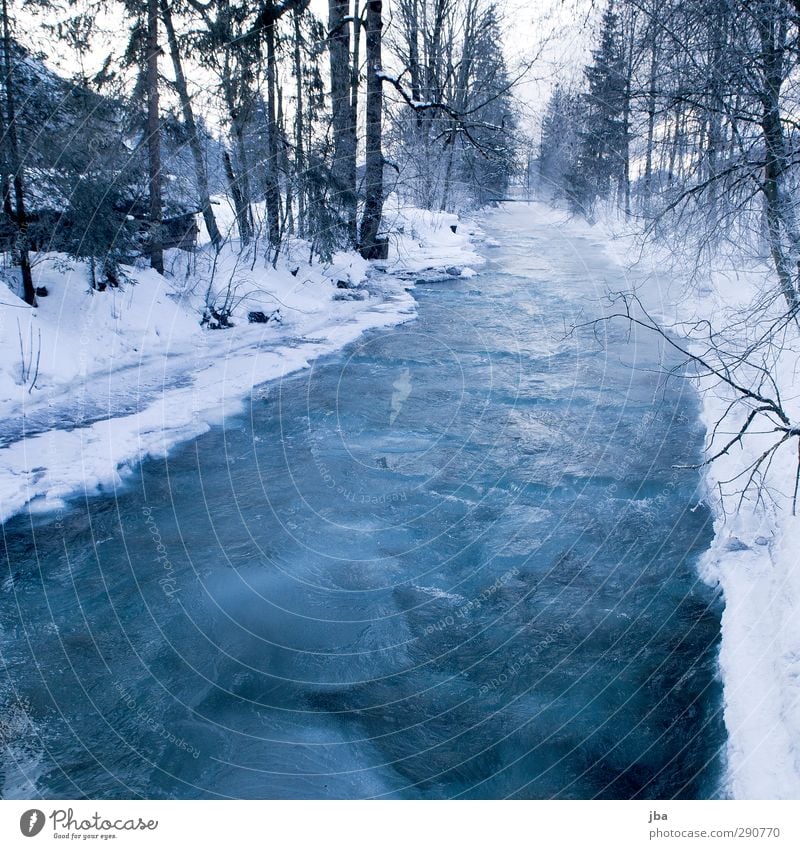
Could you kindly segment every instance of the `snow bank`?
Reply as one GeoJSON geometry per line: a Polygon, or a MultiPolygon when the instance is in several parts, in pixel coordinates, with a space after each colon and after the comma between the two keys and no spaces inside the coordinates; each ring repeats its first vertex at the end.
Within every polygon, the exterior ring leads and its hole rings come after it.
{"type": "MultiPolygon", "coordinates": [[[[793,441],[780,450],[764,481],[769,493],[763,504],[745,503],[736,514],[716,496],[719,483],[729,480],[755,460],[772,442],[771,434],[755,434],[729,455],[719,458],[707,471],[709,494],[715,513],[715,539],[702,564],[706,578],[720,583],[725,597],[720,658],[725,697],[725,720],[728,733],[728,789],[731,796],[742,799],[800,799],[800,518],[792,515],[791,497],[795,483],[797,447],[793,441]]],[[[693,308],[699,314],[723,316],[726,304],[752,302],[763,289],[767,274],[756,264],[737,277],[713,275],[710,288],[695,297],[693,308]]],[[[772,370],[793,422],[800,421],[797,375],[800,358],[796,340],[784,348],[772,370]]],[[[703,418],[709,432],[726,411],[726,393],[706,386],[703,395],[703,418]]],[[[733,422],[726,432],[742,424],[741,420],[733,422]]]]}
{"type": "Polygon", "coordinates": [[[388,225],[398,229],[388,263],[370,265],[354,253],[337,253],[328,265],[308,265],[309,244],[293,242],[274,268],[264,259],[263,249],[241,254],[235,241],[216,257],[207,249],[191,254],[172,250],[167,257],[165,278],[146,268],[126,268],[127,279],[120,287],[92,292],[86,265],[52,253],[36,259],[35,284],[49,290],[33,310],[3,286],[0,300],[0,522],[24,509],[49,511],[77,492],[91,493],[118,486],[127,471],[147,456],[162,455],[175,445],[242,411],[244,402],[258,384],[308,366],[315,358],[348,344],[366,330],[406,322],[414,317],[413,280],[422,270],[446,276],[482,262],[473,245],[479,232],[452,216],[401,208],[396,200],[387,205],[388,225]],[[199,325],[207,303],[230,311],[231,329],[214,330],[199,325]],[[248,323],[249,313],[260,313],[261,323],[248,323]]]}
{"type": "MultiPolygon", "coordinates": [[[[719,663],[724,687],[724,715],[728,736],[725,794],[738,799],[800,799],[800,517],[792,516],[791,497],[797,465],[797,445],[793,441],[778,455],[767,476],[768,499],[759,505],[745,502],[737,513],[735,502],[720,500],[718,483],[727,481],[756,459],[771,442],[771,434],[756,434],[706,469],[707,496],[715,518],[715,539],[699,565],[704,579],[722,588],[725,602],[719,663]]],[[[635,282],[648,281],[640,291],[653,315],[667,324],[704,318],[712,320],[717,329],[726,325],[726,314],[756,302],[776,286],[768,260],[733,258],[725,267],[692,282],[676,266],[668,247],[643,252],[623,219],[604,219],[594,226],[547,207],[536,214],[549,217],[561,231],[603,243],[608,256],[635,273],[635,282]]],[[[800,421],[800,339],[788,340],[772,368],[785,406],[794,422],[800,421]]],[[[731,400],[722,387],[706,381],[699,386],[704,424],[710,435],[731,400]]],[[[755,329],[744,323],[738,331],[742,341],[755,329]]],[[[741,422],[734,419],[725,430],[733,435],[741,422]]]]}

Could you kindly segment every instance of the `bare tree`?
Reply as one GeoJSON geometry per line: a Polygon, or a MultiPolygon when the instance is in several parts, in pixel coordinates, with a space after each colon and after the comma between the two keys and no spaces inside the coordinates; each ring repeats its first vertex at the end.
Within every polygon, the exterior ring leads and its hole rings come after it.
{"type": "Polygon", "coordinates": [[[498,6],[485,0],[401,0],[398,9],[398,21],[392,41],[392,50],[398,55],[402,70],[399,74],[387,74],[385,79],[401,97],[388,112],[391,124],[387,147],[401,174],[400,190],[414,203],[425,208],[444,210],[467,204],[480,206],[504,194],[521,146],[516,137],[516,115],[510,103],[513,87],[528,71],[524,66],[515,79],[509,74],[503,53],[498,6]]]}
{"type": "Polygon", "coordinates": [[[281,242],[281,202],[279,176],[279,128],[277,118],[278,79],[277,60],[278,23],[283,16],[295,10],[302,11],[308,6],[309,0],[283,0],[277,3],[272,0],[262,3],[254,24],[249,33],[259,44],[262,38],[266,46],[267,62],[267,151],[265,189],[266,212],[269,241],[275,252],[275,259],[281,242]]]}
{"type": "Polygon", "coordinates": [[[201,210],[211,242],[217,249],[221,245],[222,239],[211,204],[206,163],[198,134],[194,113],[190,99],[179,46],[173,22],[171,9],[168,0],[160,0],[161,13],[165,28],[175,77],[175,88],[178,95],[189,144],[194,164],[198,195],[201,210]]]}
{"type": "Polygon", "coordinates": [[[331,175],[334,185],[334,201],[341,210],[345,221],[347,237],[351,245],[355,246],[357,242],[356,223],[357,219],[356,170],[356,124],[352,101],[358,89],[353,86],[353,63],[355,59],[351,58],[349,0],[329,0],[328,34],[330,65],[332,125],[334,142],[331,175]]]}
{"type": "Polygon", "coordinates": [[[162,207],[161,140],[159,97],[159,80],[158,63],[159,51],[158,38],[159,4],[158,0],[147,0],[147,34],[146,57],[148,172],[150,241],[149,246],[151,267],[162,275],[164,271],[162,224],[162,207]]]}
{"type": "Polygon", "coordinates": [[[790,448],[795,469],[793,490],[791,494],[792,512],[796,514],[800,473],[800,423],[793,421],[786,407],[773,370],[773,344],[792,326],[794,315],[779,314],[768,317],[743,314],[740,319],[751,323],[754,318],[761,324],[754,340],[739,342],[730,327],[721,332],[707,320],[684,322],[665,327],[648,312],[637,295],[629,292],[619,292],[610,296],[616,310],[598,319],[578,325],[574,329],[590,327],[596,330],[601,325],[620,320],[655,334],[682,357],[680,363],[670,372],[674,375],[699,380],[705,391],[712,389],[727,399],[727,406],[709,434],[706,457],[702,462],[684,468],[699,468],[713,464],[749,438],[766,438],[766,444],[729,479],[719,482],[721,500],[734,496],[738,509],[746,499],[760,504],[768,496],[767,477],[770,468],[781,449],[790,448]]]}
{"type": "Polygon", "coordinates": [[[754,293],[751,303],[667,327],[652,318],[634,292],[614,295],[614,310],[591,325],[619,320],[657,334],[682,357],[681,373],[697,379],[726,402],[709,436],[705,466],[734,455],[734,472],[719,484],[722,498],[759,502],[770,495],[770,468],[791,458],[795,474],[791,502],[796,511],[800,473],[800,426],[787,403],[787,387],[782,384],[781,363],[798,349],[800,301],[800,231],[796,209],[800,160],[796,152],[800,26],[800,3],[783,0],[703,0],[697,4],[678,0],[623,0],[622,17],[640,16],[637,31],[628,30],[627,51],[640,57],[629,63],[630,142],[644,163],[638,195],[644,226],[642,236],[668,246],[678,266],[704,276],[724,262],[749,257],[772,262],[772,287],[754,293]],[[748,445],[737,468],[733,450],[748,445]]]}
{"type": "Polygon", "coordinates": [[[298,205],[297,228],[300,235],[305,235],[306,215],[306,199],[305,174],[307,166],[305,144],[304,112],[302,47],[303,41],[301,24],[302,20],[302,11],[295,7],[292,14],[293,30],[293,70],[295,78],[295,102],[294,135],[295,153],[294,160],[295,178],[297,185],[297,201],[298,205]]]}
{"type": "Polygon", "coordinates": [[[366,7],[366,50],[367,72],[366,119],[365,147],[366,151],[366,163],[364,185],[364,204],[360,232],[360,251],[366,259],[385,259],[388,242],[379,237],[383,206],[383,173],[384,163],[382,143],[383,92],[382,88],[384,76],[382,65],[382,0],[368,0],[366,7]]]}

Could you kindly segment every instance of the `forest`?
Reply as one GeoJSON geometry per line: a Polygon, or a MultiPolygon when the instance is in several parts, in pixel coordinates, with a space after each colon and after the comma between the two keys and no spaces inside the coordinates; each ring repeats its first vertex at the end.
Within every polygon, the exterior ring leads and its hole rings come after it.
{"type": "MultiPolygon", "coordinates": [[[[642,243],[662,246],[662,261],[702,287],[714,272],[768,267],[769,282],[749,299],[737,290],[717,315],[697,315],[676,329],[685,344],[676,346],[698,373],[724,385],[731,403],[715,426],[707,463],[729,453],[751,430],[774,435],[772,441],[723,484],[735,500],[763,496],[763,474],[780,448],[787,446],[797,453],[791,511],[796,510],[800,457],[796,416],[784,403],[778,368],[782,352],[793,344],[800,305],[800,234],[798,227],[798,77],[800,4],[780,0],[684,2],[623,1],[605,5],[591,62],[578,86],[556,84],[542,118],[539,165],[545,193],[563,199],[572,210],[591,221],[599,210],[615,209],[631,222],[642,243]]],[[[627,291],[618,302],[622,316],[660,334],[664,330],[627,291]]]]}
{"type": "Polygon", "coordinates": [[[336,249],[356,249],[367,259],[385,258],[388,235],[382,226],[383,199],[392,192],[426,210],[447,210],[479,206],[504,191],[515,169],[517,142],[512,102],[513,80],[504,61],[498,8],[486,0],[402,0],[393,11],[392,27],[385,27],[382,2],[332,2],[315,13],[307,0],[258,3],[153,1],[146,3],[66,2],[57,11],[47,3],[20,3],[39,30],[24,37],[8,1],[3,7],[3,240],[19,269],[25,302],[35,304],[30,251],[57,250],[91,262],[94,288],[117,283],[121,263],[145,252],[153,269],[164,272],[163,250],[193,239],[194,215],[201,215],[209,243],[217,250],[234,236],[242,250],[255,242],[275,261],[288,238],[308,239],[313,256],[328,260],[336,249]],[[36,36],[56,38],[76,70],[71,79],[59,78],[39,64],[36,36]],[[96,71],[87,73],[104,47],[109,17],[125,30],[119,53],[105,53],[96,71]],[[220,229],[214,213],[221,194],[235,208],[236,234],[220,229]]]}

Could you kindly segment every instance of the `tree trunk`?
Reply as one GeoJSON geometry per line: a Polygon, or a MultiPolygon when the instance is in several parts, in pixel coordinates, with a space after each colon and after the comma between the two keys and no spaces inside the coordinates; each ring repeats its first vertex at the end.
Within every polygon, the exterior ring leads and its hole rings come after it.
{"type": "Polygon", "coordinates": [[[706,142],[707,178],[709,182],[708,191],[708,231],[716,234],[718,212],[719,194],[717,182],[718,160],[722,145],[722,128],[721,117],[725,104],[721,93],[725,84],[719,70],[726,52],[725,35],[728,28],[725,8],[721,5],[714,15],[710,36],[712,44],[709,59],[710,71],[708,85],[710,101],[706,142]]]}
{"type": "Polygon", "coordinates": [[[450,143],[448,147],[447,158],[447,162],[444,173],[442,195],[439,210],[443,212],[447,211],[450,198],[455,157],[456,139],[455,128],[453,128],[450,143]]]}
{"type": "Polygon", "coordinates": [[[358,137],[358,114],[360,71],[360,42],[361,26],[359,0],[354,0],[353,21],[353,45],[351,83],[351,117],[350,122],[351,142],[351,157],[348,176],[352,190],[352,200],[348,213],[348,233],[351,243],[355,247],[358,242],[358,208],[357,163],[358,137]]]}
{"type": "Polygon", "coordinates": [[[383,202],[382,108],[382,4],[381,0],[367,0],[366,35],[367,82],[365,143],[366,151],[365,184],[365,196],[360,235],[360,252],[365,259],[385,258],[388,243],[378,237],[381,222],[383,202]]]}
{"type": "Polygon", "coordinates": [[[631,215],[630,169],[630,78],[629,76],[626,85],[624,97],[623,120],[623,127],[624,137],[622,155],[622,167],[621,180],[623,192],[623,203],[624,213],[628,219],[631,215]]]}
{"type": "Polygon", "coordinates": [[[305,197],[305,174],[306,170],[304,142],[303,70],[302,66],[301,45],[302,38],[301,27],[301,21],[302,13],[296,8],[293,13],[294,35],[293,55],[296,84],[295,123],[295,151],[294,166],[297,188],[296,192],[298,209],[297,218],[297,232],[301,237],[305,235],[306,224],[305,197]]]}
{"type": "Polygon", "coordinates": [[[250,179],[250,165],[245,143],[243,122],[237,113],[232,125],[237,163],[238,168],[235,175],[238,194],[237,219],[241,240],[244,245],[249,244],[253,237],[254,231],[254,224],[251,204],[252,198],[250,179]]]}
{"type": "MultiPolygon", "coordinates": [[[[2,163],[3,167],[3,173],[0,179],[0,190],[2,193],[2,201],[3,211],[10,222],[14,220],[14,212],[11,197],[11,185],[8,179],[7,172],[6,163],[2,163]]],[[[0,137],[6,137],[6,132],[4,127],[5,121],[0,119],[0,137]]]]}
{"type": "MultiPolygon", "coordinates": [[[[421,75],[419,49],[419,17],[418,0],[409,0],[406,25],[409,56],[409,68],[411,92],[412,99],[416,102],[421,101],[421,85],[420,81],[421,75]]],[[[420,112],[415,111],[412,127],[419,129],[422,124],[422,116],[420,112]]]]}
{"type": "Polygon", "coordinates": [[[158,89],[158,34],[159,0],[148,0],[147,11],[147,46],[146,71],[147,103],[148,107],[147,122],[149,174],[148,173],[150,229],[150,266],[162,275],[164,271],[163,254],[161,181],[159,94],[158,89]]]}
{"type": "Polygon", "coordinates": [[[224,169],[230,193],[234,203],[234,210],[237,221],[241,241],[245,244],[249,243],[250,237],[249,226],[248,209],[240,189],[240,185],[235,173],[229,152],[224,150],[222,156],[224,169]]]}
{"type": "Polygon", "coordinates": [[[623,93],[623,110],[622,119],[623,125],[622,154],[620,181],[623,197],[623,208],[627,219],[631,216],[630,163],[631,92],[633,73],[635,45],[635,19],[629,21],[629,38],[626,46],[627,54],[624,58],[624,67],[625,75],[623,93]]]}
{"type": "Polygon", "coordinates": [[[448,10],[448,0],[435,0],[433,12],[434,20],[427,53],[427,76],[425,98],[435,102],[442,102],[442,81],[440,72],[442,52],[442,39],[445,21],[445,15],[448,10]]]}
{"type": "Polygon", "coordinates": [[[793,272],[793,264],[783,244],[782,231],[786,229],[791,242],[796,243],[797,237],[791,216],[790,201],[787,203],[783,196],[782,180],[787,163],[785,136],[781,119],[780,94],[784,76],[784,61],[786,41],[786,20],[782,17],[776,22],[771,10],[763,6],[758,20],[764,67],[763,89],[761,93],[763,111],[761,124],[765,148],[765,160],[763,190],[765,201],[765,210],[770,247],[779,281],[780,288],[790,310],[796,310],[800,303],[793,272]]]}
{"type": "Polygon", "coordinates": [[[185,126],[187,131],[189,147],[193,157],[198,194],[203,218],[212,244],[218,249],[222,240],[211,205],[206,165],[197,130],[182,64],[180,53],[168,0],[161,0],[161,12],[167,35],[175,77],[175,86],[178,94],[185,126]]]}
{"type": "Polygon", "coordinates": [[[246,106],[245,100],[249,102],[252,96],[251,92],[244,90],[244,82],[239,92],[231,69],[230,58],[226,50],[221,76],[223,95],[230,119],[231,134],[237,161],[237,170],[233,169],[233,163],[227,152],[223,155],[223,163],[233,201],[241,245],[248,245],[252,239],[254,230],[251,206],[251,195],[249,175],[249,160],[244,140],[244,119],[242,113],[246,106]]]}
{"type": "Polygon", "coordinates": [[[355,129],[353,122],[351,97],[352,91],[352,60],[350,51],[349,12],[349,0],[329,0],[329,45],[332,121],[334,148],[331,172],[334,190],[334,204],[345,220],[349,238],[355,245],[355,233],[351,231],[354,222],[355,188],[355,129]]]}
{"type": "Polygon", "coordinates": [[[25,202],[24,179],[19,150],[16,119],[16,111],[11,50],[10,20],[8,15],[7,0],[2,0],[3,28],[3,45],[7,124],[6,135],[9,164],[11,168],[15,201],[15,220],[17,231],[17,238],[15,252],[19,260],[25,302],[32,306],[36,306],[35,290],[33,285],[28,246],[28,222],[25,202]]]}
{"type": "Polygon", "coordinates": [[[676,166],[684,113],[682,108],[679,104],[675,109],[675,113],[674,120],[675,124],[669,151],[667,171],[667,180],[668,186],[672,186],[675,179],[675,172],[676,166]]]}
{"type": "Polygon", "coordinates": [[[655,129],[656,105],[656,74],[658,58],[657,45],[655,41],[655,34],[653,34],[653,43],[651,47],[648,86],[647,109],[647,134],[644,179],[644,202],[645,210],[649,209],[652,190],[653,154],[655,129]]]}
{"type": "Polygon", "coordinates": [[[291,11],[299,14],[307,8],[309,0],[282,0],[277,6],[274,0],[267,0],[259,13],[253,32],[263,35],[266,44],[267,56],[267,172],[265,180],[265,201],[269,244],[275,251],[274,258],[276,262],[281,240],[281,202],[278,172],[279,163],[278,124],[276,114],[277,82],[276,31],[277,22],[281,16],[291,11]]]}
{"type": "Polygon", "coordinates": [[[290,169],[287,151],[287,136],[285,126],[283,103],[283,90],[280,84],[277,88],[277,124],[280,143],[278,155],[279,172],[285,175],[284,183],[285,189],[285,204],[282,200],[279,209],[279,217],[281,224],[281,232],[294,232],[292,201],[292,184],[288,176],[290,169]]]}
{"type": "Polygon", "coordinates": [[[267,169],[265,191],[266,211],[269,243],[276,251],[276,257],[281,238],[280,229],[280,190],[278,176],[278,128],[276,114],[276,99],[277,83],[275,18],[271,13],[264,30],[267,49],[267,117],[268,125],[267,154],[267,169]]]}

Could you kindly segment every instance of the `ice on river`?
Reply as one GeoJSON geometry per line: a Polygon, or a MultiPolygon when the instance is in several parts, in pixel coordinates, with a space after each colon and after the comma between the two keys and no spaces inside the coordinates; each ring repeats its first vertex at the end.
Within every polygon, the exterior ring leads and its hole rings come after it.
{"type": "Polygon", "coordinates": [[[12,587],[0,595],[2,621],[16,621],[30,638],[2,641],[9,677],[43,743],[34,779],[42,796],[367,797],[660,798],[714,796],[720,784],[721,702],[716,663],[720,629],[720,599],[699,579],[696,564],[711,539],[710,516],[700,501],[698,472],[675,472],[674,464],[701,451],[702,435],[692,389],[658,374],[665,354],[652,339],[578,332],[565,339],[563,327],[591,309],[597,291],[621,272],[589,239],[567,239],[546,219],[517,208],[488,217],[486,227],[497,242],[479,276],[416,286],[416,321],[374,329],[334,354],[254,392],[225,422],[131,471],[128,486],[114,494],[69,503],[62,512],[6,523],[12,587]]]}

